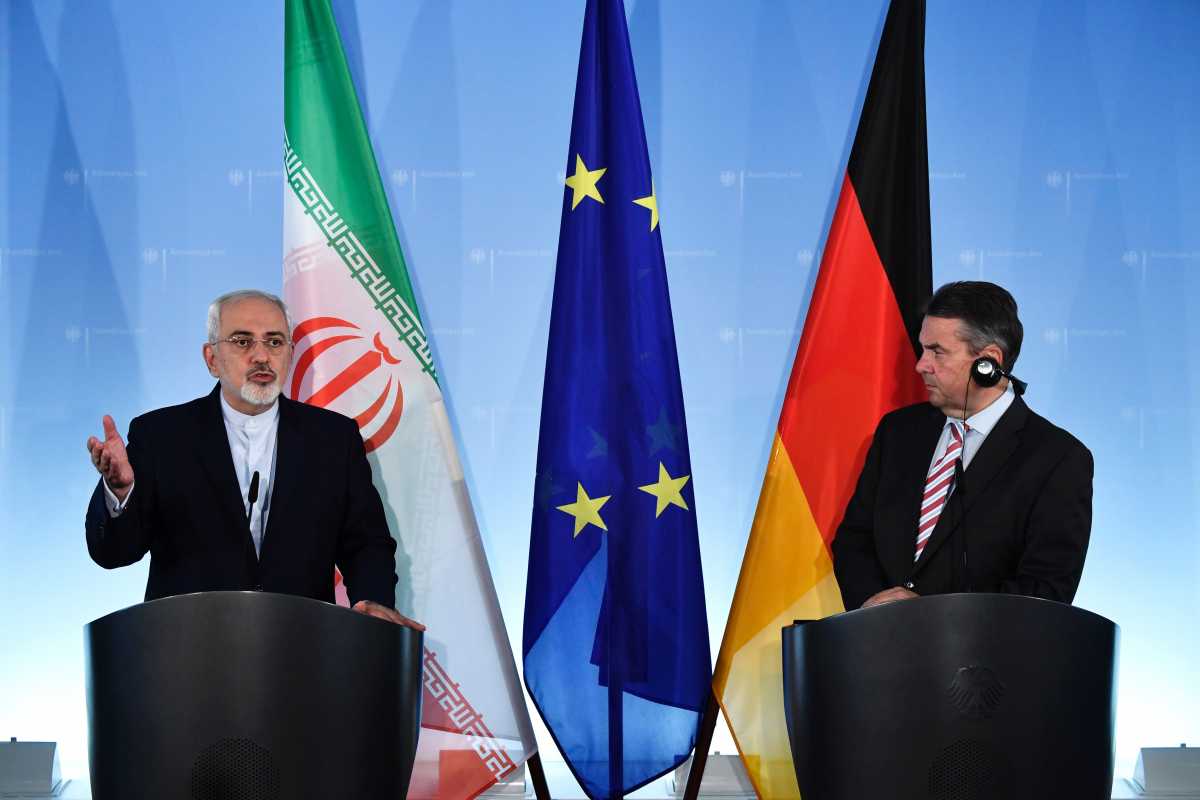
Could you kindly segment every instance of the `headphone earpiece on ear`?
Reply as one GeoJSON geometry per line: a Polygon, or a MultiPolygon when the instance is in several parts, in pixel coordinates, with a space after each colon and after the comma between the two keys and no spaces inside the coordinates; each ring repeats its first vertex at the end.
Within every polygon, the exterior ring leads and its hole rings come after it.
{"type": "Polygon", "coordinates": [[[982,388],[991,388],[998,384],[1001,378],[1007,375],[996,360],[990,357],[985,356],[977,359],[972,363],[970,374],[973,381],[982,388]]]}

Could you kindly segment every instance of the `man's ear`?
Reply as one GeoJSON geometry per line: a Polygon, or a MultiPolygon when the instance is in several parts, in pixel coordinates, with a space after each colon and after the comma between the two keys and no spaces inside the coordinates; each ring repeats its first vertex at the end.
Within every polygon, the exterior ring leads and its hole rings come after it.
{"type": "Polygon", "coordinates": [[[1004,358],[1002,350],[995,344],[989,344],[976,354],[975,358],[989,357],[996,361],[1002,368],[1007,369],[1007,365],[1004,362],[1004,358]]]}
{"type": "Polygon", "coordinates": [[[206,366],[212,377],[219,377],[218,371],[215,365],[216,354],[214,344],[206,342],[202,348],[202,356],[206,366]]]}

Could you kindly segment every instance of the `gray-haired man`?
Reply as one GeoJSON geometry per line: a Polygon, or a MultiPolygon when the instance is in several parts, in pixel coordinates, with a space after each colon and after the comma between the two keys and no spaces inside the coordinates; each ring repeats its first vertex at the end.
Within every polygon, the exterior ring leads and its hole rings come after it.
{"type": "Polygon", "coordinates": [[[128,447],[109,416],[103,417],[104,438],[90,437],[86,445],[100,478],[88,509],[85,524],[89,554],[99,565],[110,568],[136,563],[148,552],[152,555],[145,599],[202,591],[255,590],[294,594],[332,602],[334,565],[341,569],[353,607],[360,612],[419,627],[394,611],[395,548],[355,421],[336,413],[288,400],[280,395],[292,354],[291,329],[285,305],[276,295],[245,289],[223,295],[211,304],[203,356],[210,374],[220,382],[208,396],[139,416],[130,423],[128,447]]]}

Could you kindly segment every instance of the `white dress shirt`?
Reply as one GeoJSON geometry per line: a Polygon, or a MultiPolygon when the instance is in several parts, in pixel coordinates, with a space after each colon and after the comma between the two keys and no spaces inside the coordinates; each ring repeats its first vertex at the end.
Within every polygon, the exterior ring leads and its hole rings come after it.
{"type": "MultiPolygon", "coordinates": [[[[220,401],[233,464],[245,508],[249,512],[249,489],[254,471],[259,473],[258,493],[250,523],[250,529],[256,552],[261,554],[262,541],[268,519],[274,478],[279,406],[278,400],[267,410],[257,415],[246,415],[229,406],[222,392],[220,401]]],[[[126,507],[134,491],[132,485],[124,501],[120,501],[104,481],[106,503],[110,516],[117,518],[126,507]]]]}
{"type": "MultiPolygon", "coordinates": [[[[968,430],[964,439],[962,460],[964,470],[968,469],[971,462],[988,435],[1003,414],[1011,405],[1015,397],[1014,390],[1010,382],[1002,394],[989,405],[966,419],[968,430]]],[[[957,425],[961,428],[963,420],[959,417],[947,415],[946,422],[939,439],[929,469],[942,458],[949,446],[951,439],[951,426],[957,425]]]]}

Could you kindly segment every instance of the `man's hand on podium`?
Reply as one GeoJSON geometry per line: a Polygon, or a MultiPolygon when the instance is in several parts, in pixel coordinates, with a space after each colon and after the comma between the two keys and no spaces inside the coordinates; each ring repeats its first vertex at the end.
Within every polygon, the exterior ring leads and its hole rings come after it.
{"type": "Polygon", "coordinates": [[[892,602],[915,598],[919,595],[901,586],[896,586],[877,593],[869,598],[863,603],[862,608],[867,608],[892,602]]]}
{"type": "Polygon", "coordinates": [[[393,609],[369,600],[362,600],[354,604],[352,610],[359,613],[381,619],[421,631],[427,630],[424,625],[414,620],[408,618],[393,609]]]}
{"type": "Polygon", "coordinates": [[[102,420],[104,439],[101,440],[94,436],[89,437],[86,444],[93,464],[103,478],[108,487],[119,500],[123,503],[134,482],[134,472],[128,458],[125,444],[120,435],[111,416],[105,415],[102,420]]]}

